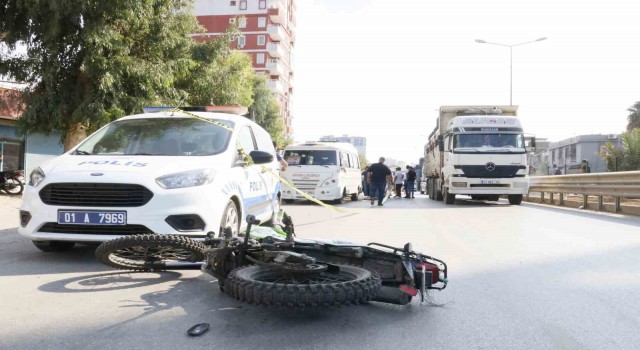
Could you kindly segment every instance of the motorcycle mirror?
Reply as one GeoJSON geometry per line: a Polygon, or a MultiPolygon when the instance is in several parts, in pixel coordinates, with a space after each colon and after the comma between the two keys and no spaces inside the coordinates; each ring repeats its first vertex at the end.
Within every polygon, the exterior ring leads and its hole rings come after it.
{"type": "Polygon", "coordinates": [[[412,244],[409,242],[404,245],[404,251],[405,253],[409,253],[413,251],[412,244]]]}

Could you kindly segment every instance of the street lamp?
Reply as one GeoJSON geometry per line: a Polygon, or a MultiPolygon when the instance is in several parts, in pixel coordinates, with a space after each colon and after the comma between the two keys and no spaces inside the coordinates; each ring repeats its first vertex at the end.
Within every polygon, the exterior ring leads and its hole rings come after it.
{"type": "Polygon", "coordinates": [[[512,51],[513,47],[519,46],[527,44],[546,40],[548,38],[546,37],[541,37],[541,38],[531,41],[521,43],[512,45],[503,44],[490,42],[480,39],[476,39],[475,42],[482,44],[489,44],[507,47],[509,47],[510,51],[510,105],[512,105],[512,78],[513,74],[512,63],[512,51]]]}

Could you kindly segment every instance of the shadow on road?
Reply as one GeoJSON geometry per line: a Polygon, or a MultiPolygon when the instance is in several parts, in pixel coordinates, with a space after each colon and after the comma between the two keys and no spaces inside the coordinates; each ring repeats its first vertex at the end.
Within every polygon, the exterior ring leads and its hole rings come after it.
{"type": "Polygon", "coordinates": [[[87,293],[104,292],[148,286],[166,282],[171,280],[175,280],[181,278],[182,274],[175,272],[152,273],[146,272],[115,272],[111,273],[105,273],[76,277],[50,282],[40,286],[38,290],[50,293],[87,293]]]}

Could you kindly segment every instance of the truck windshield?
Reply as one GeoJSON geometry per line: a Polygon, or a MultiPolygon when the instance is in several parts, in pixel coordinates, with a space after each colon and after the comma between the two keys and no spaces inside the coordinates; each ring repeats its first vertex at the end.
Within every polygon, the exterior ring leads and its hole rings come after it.
{"type": "Polygon", "coordinates": [[[337,152],[334,150],[286,150],[284,154],[285,159],[289,165],[321,165],[326,166],[333,165],[337,165],[337,152]]]}
{"type": "Polygon", "coordinates": [[[492,133],[494,134],[456,134],[454,137],[454,143],[453,145],[454,149],[459,148],[507,148],[524,149],[524,137],[520,134],[492,133]]]}
{"type": "MultiPolygon", "coordinates": [[[[77,155],[130,155],[153,156],[204,156],[217,154],[223,152],[227,147],[231,132],[225,128],[193,118],[149,118],[147,119],[132,119],[113,122],[90,137],[73,153],[77,155]]],[[[233,122],[222,120],[217,121],[233,128],[233,122]]]]}

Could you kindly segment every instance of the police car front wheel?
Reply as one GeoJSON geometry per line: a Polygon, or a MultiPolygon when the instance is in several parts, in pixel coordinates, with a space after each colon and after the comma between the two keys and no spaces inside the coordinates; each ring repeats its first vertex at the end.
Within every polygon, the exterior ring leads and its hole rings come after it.
{"type": "Polygon", "coordinates": [[[240,224],[240,217],[239,212],[235,203],[233,200],[229,200],[224,210],[220,226],[220,232],[221,232],[220,236],[222,236],[222,232],[227,228],[230,228],[233,236],[237,236],[239,232],[240,224]]]}

